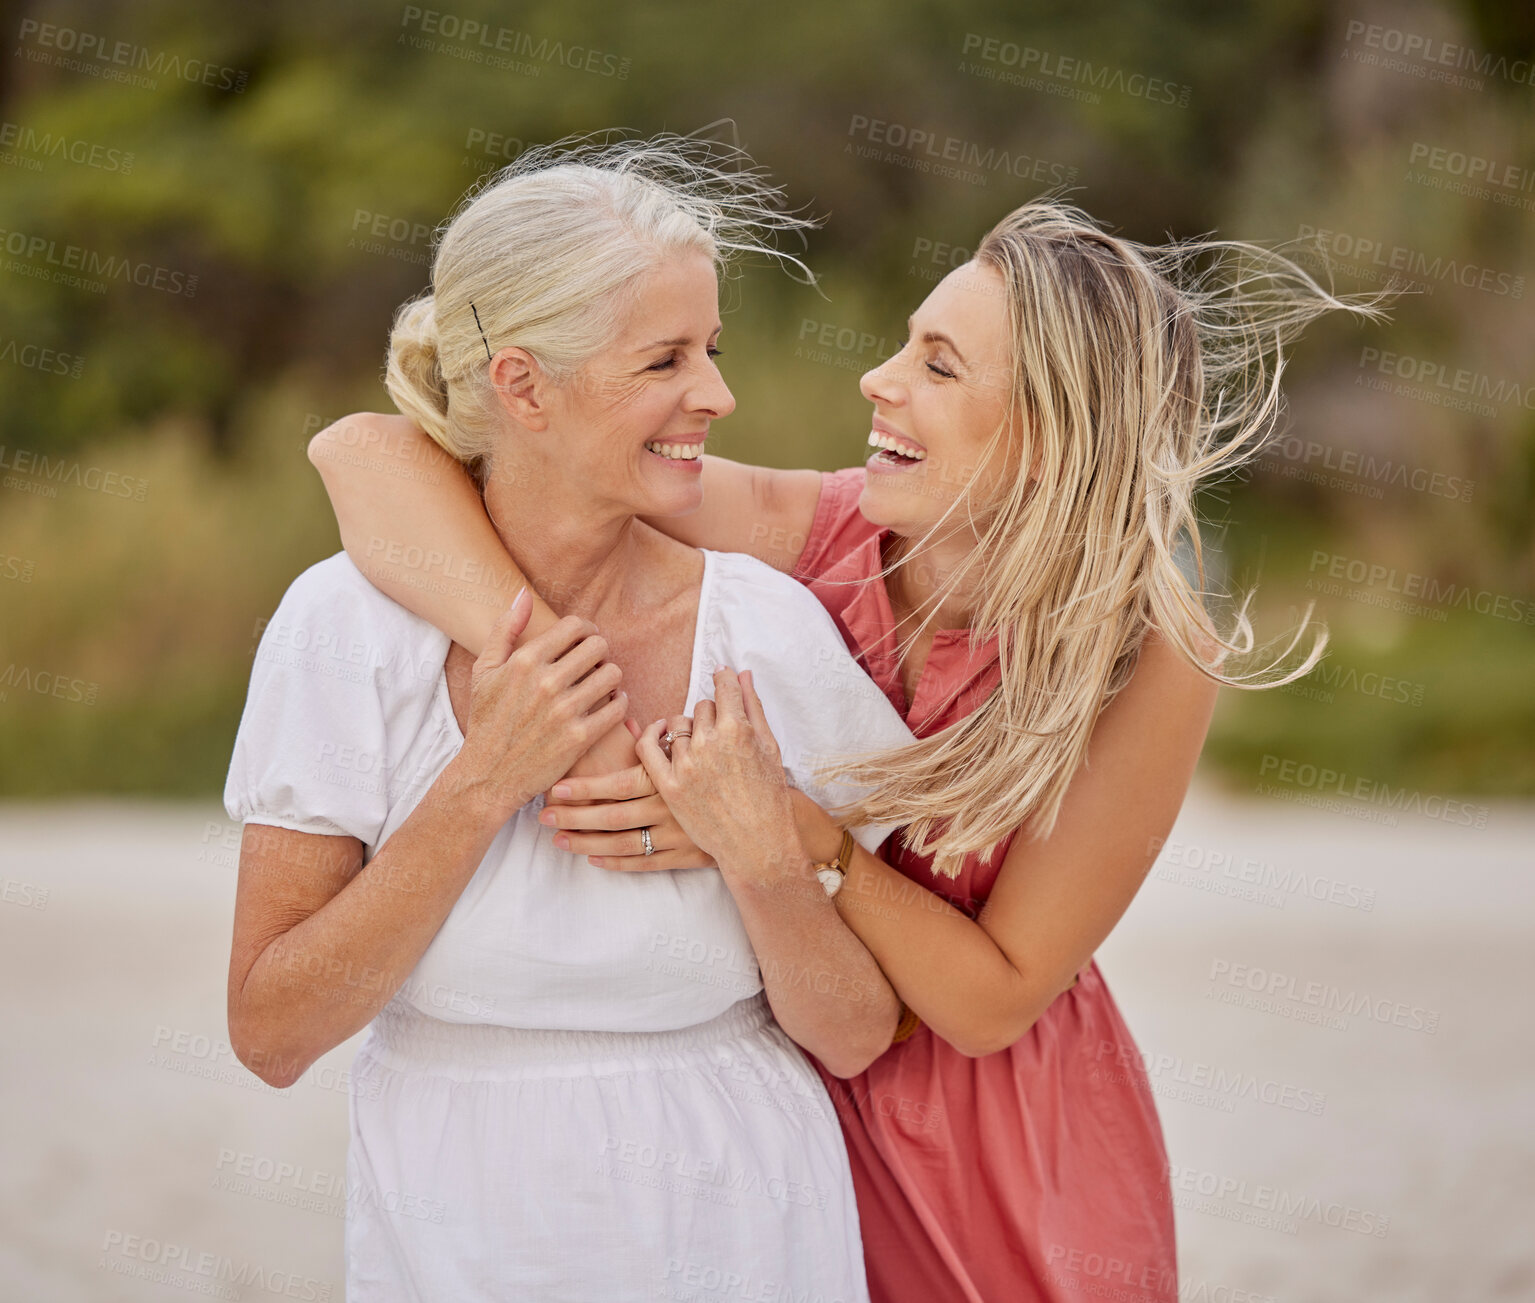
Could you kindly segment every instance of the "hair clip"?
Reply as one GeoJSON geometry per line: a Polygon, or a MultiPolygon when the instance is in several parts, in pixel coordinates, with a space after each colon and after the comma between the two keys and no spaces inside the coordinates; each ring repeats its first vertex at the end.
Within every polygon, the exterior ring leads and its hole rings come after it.
{"type": "Polygon", "coordinates": [[[475,306],[471,301],[470,306],[487,352],[487,361],[493,360],[492,354],[475,306]]]}

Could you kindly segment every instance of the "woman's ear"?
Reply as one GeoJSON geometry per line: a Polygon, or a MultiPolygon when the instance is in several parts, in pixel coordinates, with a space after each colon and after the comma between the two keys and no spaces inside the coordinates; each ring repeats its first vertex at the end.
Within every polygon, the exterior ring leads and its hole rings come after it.
{"type": "Polygon", "coordinates": [[[502,409],[523,427],[532,430],[542,430],[548,425],[548,378],[534,357],[523,348],[509,347],[496,353],[489,365],[489,377],[502,409]]]}

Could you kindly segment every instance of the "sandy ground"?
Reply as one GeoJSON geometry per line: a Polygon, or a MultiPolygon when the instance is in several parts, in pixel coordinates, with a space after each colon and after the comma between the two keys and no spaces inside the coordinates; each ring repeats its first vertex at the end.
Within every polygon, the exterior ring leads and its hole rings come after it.
{"type": "MultiPolygon", "coordinates": [[[[1403,814],[1395,827],[1268,802],[1234,803],[1197,792],[1133,908],[1099,958],[1150,1064],[1173,1164],[1184,1298],[1211,1303],[1535,1300],[1535,1021],[1530,998],[1535,968],[1535,808],[1494,805],[1482,830],[1403,814]]],[[[0,1297],[29,1303],[210,1297],[341,1299],[347,1045],[337,1049],[288,1092],[266,1089],[225,1050],[224,993],[238,834],[216,806],[88,805],[0,807],[0,961],[5,1003],[0,1100],[4,1139],[0,1200],[0,1297]],[[146,1268],[144,1258],[170,1258],[171,1268],[146,1268]]],[[[1134,1298],[1135,1264],[1074,1265],[1084,1299],[1134,1298]]]]}

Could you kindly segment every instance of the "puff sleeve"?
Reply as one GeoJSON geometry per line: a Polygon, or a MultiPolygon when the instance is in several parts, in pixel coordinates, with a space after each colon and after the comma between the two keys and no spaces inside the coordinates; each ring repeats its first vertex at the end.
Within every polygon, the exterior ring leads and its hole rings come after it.
{"type": "Polygon", "coordinates": [[[307,833],[353,836],[374,850],[388,817],[386,785],[368,776],[387,767],[388,727],[378,679],[384,636],[366,595],[357,592],[353,576],[366,582],[342,554],[308,569],[293,582],[261,635],[224,790],[224,806],[231,820],[270,825],[307,833]]]}

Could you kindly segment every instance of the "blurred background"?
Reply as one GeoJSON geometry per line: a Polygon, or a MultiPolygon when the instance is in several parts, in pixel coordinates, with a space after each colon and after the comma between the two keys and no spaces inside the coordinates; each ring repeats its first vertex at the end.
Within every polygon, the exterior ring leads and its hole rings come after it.
{"type": "MultiPolygon", "coordinates": [[[[1535,10],[1520,3],[1072,3],[612,4],[273,0],[261,5],[0,2],[0,968],[8,979],[0,1273],[27,1299],[164,1297],[213,1283],[228,1298],[340,1287],[341,1203],[293,1184],[342,1171],[346,1046],[284,1094],[264,1089],[227,1052],[222,995],[238,838],[218,802],[260,627],[296,573],[340,546],[306,440],[349,410],[390,410],[380,379],[390,316],[427,282],[433,231],[469,186],[533,144],[607,127],[704,133],[742,146],[823,223],[805,250],[823,293],[749,266],[727,291],[723,369],[740,406],[715,432],[721,454],[771,465],[835,468],[863,460],[867,412],[856,377],[901,345],[904,318],[1006,210],[1059,189],[1113,229],[1145,242],[1208,233],[1280,245],[1343,291],[1404,288],[1388,325],[1321,322],[1300,342],[1287,375],[1288,425],[1263,458],[1204,502],[1219,581],[1238,594],[1253,584],[1259,638],[1281,634],[1312,601],[1332,632],[1329,656],[1307,680],[1276,692],[1225,692],[1189,807],[1103,962],[1153,1069],[1173,1164],[1188,1299],[1535,1298],[1527,1224],[1535,1183],[1527,945],[1535,826],[1535,296],[1535,10]],[[235,1263],[226,1277],[176,1270],[168,1245],[235,1263]]],[[[1082,1297],[1110,1297],[1120,1281],[1083,1276],[1082,1297]]]]}

